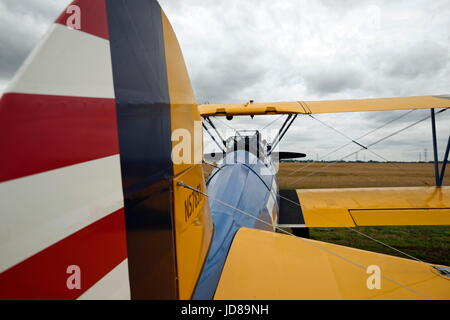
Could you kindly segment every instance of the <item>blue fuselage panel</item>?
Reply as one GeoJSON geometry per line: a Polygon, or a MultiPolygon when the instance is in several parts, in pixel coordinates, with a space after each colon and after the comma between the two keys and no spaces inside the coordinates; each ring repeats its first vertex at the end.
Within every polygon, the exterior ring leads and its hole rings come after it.
{"type": "MultiPolygon", "coordinates": [[[[207,183],[209,200],[214,227],[214,235],[205,264],[192,299],[212,299],[216,289],[227,255],[234,237],[239,228],[243,227],[274,231],[273,225],[278,213],[277,198],[277,188],[273,168],[264,164],[260,159],[247,155],[247,159],[253,158],[253,163],[240,163],[224,164],[211,173],[211,177],[207,183]]],[[[245,157],[246,151],[238,150],[238,154],[245,157]]]]}

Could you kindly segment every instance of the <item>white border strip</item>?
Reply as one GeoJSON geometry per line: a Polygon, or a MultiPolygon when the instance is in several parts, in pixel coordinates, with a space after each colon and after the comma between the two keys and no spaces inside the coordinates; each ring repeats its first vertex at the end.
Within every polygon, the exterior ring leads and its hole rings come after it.
{"type": "Polygon", "coordinates": [[[99,159],[14,180],[0,183],[0,273],[25,259],[115,211],[123,207],[123,195],[121,179],[120,158],[118,154],[113,156],[99,159]]]}
{"type": "Polygon", "coordinates": [[[103,39],[84,32],[76,31],[55,23],[22,65],[4,93],[18,93],[82,97],[101,98],[115,98],[113,81],[112,66],[109,40],[103,39]]]}
{"type": "Polygon", "coordinates": [[[95,284],[80,296],[77,300],[130,300],[131,298],[128,269],[128,259],[126,259],[122,262],[95,284]]]}

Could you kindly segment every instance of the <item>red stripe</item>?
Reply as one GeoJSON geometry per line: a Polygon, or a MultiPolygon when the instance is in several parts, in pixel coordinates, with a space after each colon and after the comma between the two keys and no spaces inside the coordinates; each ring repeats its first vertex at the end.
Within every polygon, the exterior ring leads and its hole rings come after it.
{"type": "Polygon", "coordinates": [[[121,209],[60,241],[6,271],[0,275],[0,300],[11,299],[76,299],[120,263],[127,258],[124,211],[121,209]],[[68,290],[67,285],[67,279],[72,275],[67,273],[67,267],[75,264],[81,268],[81,289],[68,290]]]}
{"type": "Polygon", "coordinates": [[[119,154],[115,99],[86,98],[7,93],[0,99],[0,154],[0,182],[101,158],[113,155],[119,154]]]}
{"type": "MultiPolygon", "coordinates": [[[[75,0],[70,4],[79,6],[81,10],[81,31],[106,39],[109,39],[106,5],[105,0],[75,0]]],[[[70,5],[62,13],[55,22],[59,24],[67,26],[67,22],[69,18],[73,15],[73,12],[67,13],[67,9],[70,5]]]]}

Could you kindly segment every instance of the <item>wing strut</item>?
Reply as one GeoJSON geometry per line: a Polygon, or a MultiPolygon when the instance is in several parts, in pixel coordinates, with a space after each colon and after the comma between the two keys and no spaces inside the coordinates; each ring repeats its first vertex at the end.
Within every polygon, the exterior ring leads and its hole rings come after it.
{"type": "Polygon", "coordinates": [[[218,136],[222,142],[225,148],[226,148],[226,142],[220,134],[216,127],[212,121],[209,117],[204,118],[206,119],[206,120],[215,131],[218,136]]]}
{"type": "Polygon", "coordinates": [[[434,161],[435,175],[436,185],[437,187],[441,187],[443,183],[446,166],[448,161],[448,157],[450,148],[450,134],[449,136],[442,167],[441,171],[440,173],[439,166],[439,162],[437,146],[436,128],[435,117],[435,112],[434,108],[431,109],[432,134],[433,141],[434,161]]]}
{"type": "MultiPolygon", "coordinates": [[[[203,127],[210,136],[214,142],[215,142],[222,152],[223,153],[225,154],[226,152],[227,151],[223,149],[222,145],[218,142],[214,136],[209,130],[207,126],[206,127],[205,123],[202,123],[202,125],[203,127]]],[[[225,146],[225,143],[226,142],[222,141],[224,144],[225,146]]]]}
{"type": "Polygon", "coordinates": [[[289,114],[286,120],[280,129],[276,137],[273,141],[270,146],[269,155],[273,153],[272,152],[280,142],[296,118],[297,118],[298,114],[292,115],[294,114],[289,114]]]}
{"type": "Polygon", "coordinates": [[[441,169],[440,180],[440,184],[442,187],[443,179],[444,181],[445,170],[448,162],[448,158],[450,149],[450,133],[449,136],[448,141],[444,158],[443,163],[443,165],[441,169]]]}

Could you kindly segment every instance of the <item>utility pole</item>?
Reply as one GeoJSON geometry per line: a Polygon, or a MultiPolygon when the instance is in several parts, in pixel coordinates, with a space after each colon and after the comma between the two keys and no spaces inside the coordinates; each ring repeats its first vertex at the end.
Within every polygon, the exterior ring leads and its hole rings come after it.
{"type": "Polygon", "coordinates": [[[424,162],[427,163],[427,151],[428,151],[425,147],[424,152],[424,162]]]}

